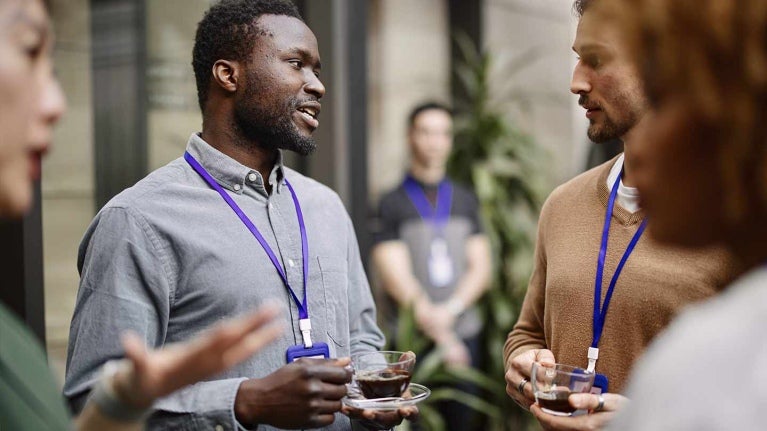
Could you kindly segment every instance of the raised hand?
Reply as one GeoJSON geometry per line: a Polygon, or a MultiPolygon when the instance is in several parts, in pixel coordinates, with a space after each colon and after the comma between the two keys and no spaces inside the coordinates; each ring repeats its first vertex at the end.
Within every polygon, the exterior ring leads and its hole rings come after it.
{"type": "Polygon", "coordinates": [[[251,427],[260,424],[267,424],[280,428],[294,429],[299,428],[316,428],[330,425],[334,420],[334,413],[339,412],[342,406],[341,400],[347,393],[346,383],[351,382],[352,372],[346,367],[351,363],[349,358],[328,360],[324,359],[302,359],[284,366],[273,373],[261,379],[252,379],[244,381],[240,386],[235,401],[235,412],[237,419],[241,424],[251,427]]]}
{"type": "Polygon", "coordinates": [[[228,320],[203,333],[189,341],[170,345],[158,350],[147,350],[142,340],[134,334],[126,333],[123,337],[123,346],[130,366],[118,372],[115,376],[114,387],[121,399],[137,407],[149,407],[155,399],[165,396],[183,387],[219,373],[248,358],[262,347],[275,339],[284,330],[283,326],[273,321],[279,312],[275,305],[266,305],[254,312],[245,316],[228,320]]]}

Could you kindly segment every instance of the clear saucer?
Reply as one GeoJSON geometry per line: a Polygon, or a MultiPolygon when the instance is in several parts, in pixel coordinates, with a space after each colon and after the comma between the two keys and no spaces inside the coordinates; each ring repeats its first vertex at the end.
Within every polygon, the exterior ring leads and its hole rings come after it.
{"type": "Polygon", "coordinates": [[[348,386],[348,391],[347,396],[342,399],[342,403],[347,406],[359,409],[392,410],[415,405],[429,397],[431,391],[426,387],[422,385],[414,383],[410,383],[408,390],[411,394],[407,397],[395,397],[371,399],[364,398],[359,390],[351,385],[348,386]]]}

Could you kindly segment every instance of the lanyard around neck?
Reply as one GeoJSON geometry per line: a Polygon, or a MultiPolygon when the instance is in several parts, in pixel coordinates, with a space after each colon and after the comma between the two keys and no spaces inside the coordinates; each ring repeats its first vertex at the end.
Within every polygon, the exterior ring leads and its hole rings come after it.
{"type": "Polygon", "coordinates": [[[424,221],[429,223],[438,228],[443,227],[449,219],[452,202],[452,185],[450,181],[445,179],[440,182],[437,188],[437,195],[436,202],[434,206],[430,203],[421,184],[418,183],[412,176],[408,175],[403,182],[403,186],[409,198],[424,221]]]}
{"type": "Polygon", "coordinates": [[[290,285],[286,274],[276,255],[257,228],[231,197],[199,163],[190,153],[185,152],[184,158],[191,166],[213,189],[217,191],[258,241],[270,259],[281,278],[286,288],[291,295],[298,309],[300,319],[308,321],[309,316],[307,300],[308,294],[307,286],[308,272],[308,244],[305,224],[300,205],[294,190],[286,178],[285,183],[291,194],[295,207],[299,224],[302,247],[303,267],[303,282],[304,294],[303,301],[299,300],[295,292],[290,285]]]}
{"type": "Polygon", "coordinates": [[[598,358],[598,345],[602,334],[607,313],[615,286],[625,264],[635,248],[646,227],[647,219],[643,220],[630,242],[621,259],[609,284],[604,302],[600,307],[603,276],[608,243],[611,220],[621,178],[619,174],[612,187],[607,206],[600,249],[597,264],[594,294],[593,323],[592,330],[593,336],[591,346],[588,350],[588,370],[593,372],[598,358]]]}

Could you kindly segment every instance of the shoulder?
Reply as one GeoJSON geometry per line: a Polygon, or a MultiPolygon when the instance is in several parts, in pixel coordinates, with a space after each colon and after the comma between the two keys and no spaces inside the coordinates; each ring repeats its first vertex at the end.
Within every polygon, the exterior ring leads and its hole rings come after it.
{"type": "Polygon", "coordinates": [[[160,202],[163,195],[173,192],[184,183],[188,184],[189,177],[194,173],[181,157],[152,172],[132,186],[124,190],[111,199],[104,207],[104,209],[120,208],[140,210],[143,208],[153,207],[157,202],[160,202]]]}
{"type": "Polygon", "coordinates": [[[284,175],[293,188],[303,207],[305,201],[307,206],[320,207],[328,211],[339,212],[347,215],[346,209],[339,195],[329,187],[312,178],[304,175],[288,167],[284,167],[284,175]]]}
{"type": "Polygon", "coordinates": [[[629,388],[628,396],[636,401],[642,412],[664,411],[666,417],[677,414],[679,421],[693,411],[700,421],[718,421],[717,417],[728,417],[744,407],[743,403],[754,403],[758,400],[747,398],[760,388],[753,386],[765,380],[767,372],[755,365],[767,362],[767,345],[762,341],[764,329],[767,325],[767,269],[762,268],[746,274],[729,287],[724,293],[681,314],[651,346],[639,365],[629,388]]]}
{"type": "Polygon", "coordinates": [[[407,201],[409,201],[406,193],[404,189],[401,184],[385,192],[382,196],[379,201],[381,206],[391,206],[391,205],[407,201]]]}
{"type": "Polygon", "coordinates": [[[478,204],[478,199],[476,195],[472,189],[461,183],[453,182],[452,181],[453,189],[454,200],[459,201],[470,203],[476,205],[478,204]]]}
{"type": "Polygon", "coordinates": [[[578,175],[557,187],[554,190],[546,201],[555,203],[564,200],[575,197],[583,196],[585,194],[596,195],[598,183],[601,178],[606,176],[615,160],[611,160],[578,175]]]}
{"type": "Polygon", "coordinates": [[[599,183],[600,179],[605,178],[615,160],[611,160],[576,176],[555,188],[546,199],[541,210],[541,219],[545,218],[553,213],[558,213],[563,212],[568,214],[575,208],[581,208],[589,202],[597,202],[598,198],[599,183]]]}

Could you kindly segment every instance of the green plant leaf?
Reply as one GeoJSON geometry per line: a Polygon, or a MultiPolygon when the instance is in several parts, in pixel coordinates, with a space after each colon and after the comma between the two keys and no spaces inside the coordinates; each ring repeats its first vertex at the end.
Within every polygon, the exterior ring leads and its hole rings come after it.
{"type": "Polygon", "coordinates": [[[434,390],[430,396],[431,402],[435,402],[443,400],[447,400],[459,402],[475,410],[493,418],[501,418],[501,412],[498,407],[486,401],[479,397],[454,388],[440,388],[434,390]]]}

